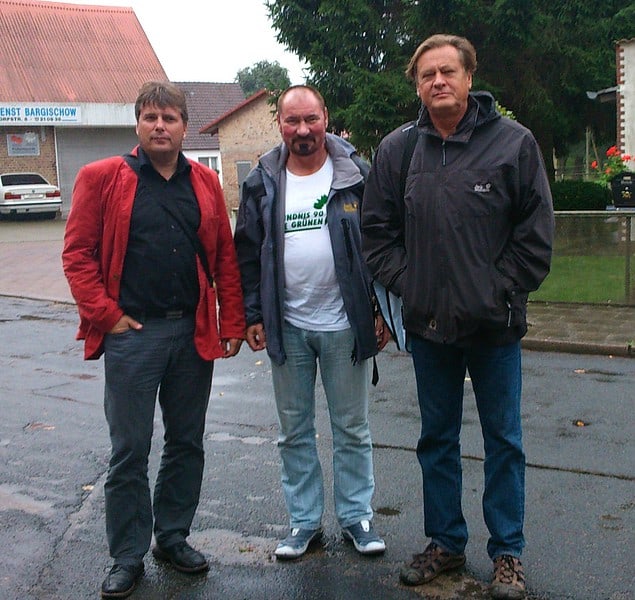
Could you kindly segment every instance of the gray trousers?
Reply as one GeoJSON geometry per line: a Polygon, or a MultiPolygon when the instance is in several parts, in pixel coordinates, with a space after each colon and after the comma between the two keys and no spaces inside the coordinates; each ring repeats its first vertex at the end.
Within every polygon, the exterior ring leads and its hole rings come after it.
{"type": "Polygon", "coordinates": [[[199,500],[204,463],[203,437],[214,363],[200,358],[193,345],[194,317],[185,317],[180,319],[147,319],[141,331],[129,330],[122,334],[107,334],[105,341],[105,413],[109,427],[112,449],[105,489],[106,528],[110,553],[116,564],[138,564],[149,549],[154,524],[155,539],[160,546],[167,547],[187,538],[199,500]],[[148,477],[148,458],[151,446],[157,391],[165,431],[163,448],[152,503],[148,477]]]}

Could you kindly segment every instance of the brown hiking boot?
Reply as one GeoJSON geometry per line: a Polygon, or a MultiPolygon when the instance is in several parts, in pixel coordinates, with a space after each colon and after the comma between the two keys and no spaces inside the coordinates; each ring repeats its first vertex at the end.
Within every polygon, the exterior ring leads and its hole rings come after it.
{"type": "Polygon", "coordinates": [[[466,559],[464,554],[451,554],[447,551],[432,541],[425,549],[423,553],[414,555],[412,562],[403,566],[400,573],[400,579],[402,583],[412,586],[424,584],[429,582],[443,572],[464,566],[466,559]]]}
{"type": "Polygon", "coordinates": [[[518,558],[508,555],[502,555],[494,558],[494,577],[490,589],[491,597],[497,600],[516,600],[524,598],[525,594],[525,582],[523,566],[521,562],[518,558]]]}

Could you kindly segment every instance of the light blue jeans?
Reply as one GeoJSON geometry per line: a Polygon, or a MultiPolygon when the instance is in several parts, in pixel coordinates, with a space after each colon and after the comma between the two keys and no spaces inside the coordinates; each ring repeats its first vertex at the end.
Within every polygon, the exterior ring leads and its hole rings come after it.
{"type": "Polygon", "coordinates": [[[417,453],[423,476],[425,535],[452,553],[462,553],[467,543],[468,531],[461,507],[462,479],[460,441],[465,373],[469,371],[476,400],[484,442],[484,492],[482,502],[484,519],[490,533],[487,550],[492,559],[504,553],[520,557],[524,544],[523,527],[525,499],[525,457],[522,446],[521,413],[521,354],[519,342],[497,347],[483,344],[464,349],[449,345],[436,344],[413,335],[411,342],[422,424],[417,453]]]}
{"type": "Polygon", "coordinates": [[[334,501],[336,516],[341,527],[347,527],[364,519],[372,519],[371,499],[374,491],[372,448],[368,419],[368,396],[370,372],[370,360],[352,364],[354,337],[351,329],[333,332],[309,331],[284,323],[283,341],[287,359],[283,365],[272,364],[272,376],[280,428],[278,443],[282,461],[282,487],[290,517],[290,526],[316,530],[320,525],[324,507],[323,476],[316,445],[315,412],[315,386],[318,363],[326,396],[333,438],[333,459],[334,501]]]}

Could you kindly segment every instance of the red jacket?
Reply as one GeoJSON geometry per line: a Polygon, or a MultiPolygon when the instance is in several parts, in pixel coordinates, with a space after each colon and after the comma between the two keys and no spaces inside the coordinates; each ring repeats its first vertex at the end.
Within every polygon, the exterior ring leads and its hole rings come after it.
{"type": "MultiPolygon", "coordinates": [[[[80,314],[80,323],[77,338],[85,340],[84,359],[98,359],[103,352],[103,339],[124,313],[118,303],[122,273],[127,246],[132,209],[137,185],[137,176],[122,157],[115,156],[86,165],[79,171],[73,190],[71,209],[66,225],[62,258],[64,271],[80,314]]],[[[201,215],[198,235],[206,252],[214,286],[210,287],[200,260],[197,255],[198,278],[200,293],[196,314],[195,343],[199,355],[206,360],[214,360],[223,356],[222,339],[244,338],[245,322],[240,278],[230,225],[220,184],[216,173],[196,162],[190,161],[192,169],[190,177],[201,215]]]]}

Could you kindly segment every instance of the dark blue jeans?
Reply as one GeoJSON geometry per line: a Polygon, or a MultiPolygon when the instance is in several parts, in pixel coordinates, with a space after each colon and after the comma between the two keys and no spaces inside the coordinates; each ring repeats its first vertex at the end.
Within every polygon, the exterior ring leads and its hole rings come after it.
{"type": "Polygon", "coordinates": [[[105,490],[106,526],[110,553],[116,564],[139,564],[150,545],[153,527],[157,544],[166,547],[186,539],[198,504],[204,464],[203,437],[214,363],[200,359],[193,345],[194,321],[193,316],[175,320],[148,319],[141,331],[129,330],[122,334],[108,334],[105,340],[105,414],[109,426],[112,450],[105,490]],[[152,502],[148,477],[148,456],[150,451],[157,391],[165,429],[163,449],[152,502]]]}
{"type": "Polygon", "coordinates": [[[460,443],[465,374],[469,372],[476,400],[484,442],[485,455],[483,508],[484,518],[490,534],[487,550],[492,559],[502,554],[520,556],[524,545],[523,529],[525,493],[525,457],[523,452],[520,408],[521,390],[521,358],[519,342],[499,347],[484,345],[467,348],[437,344],[412,336],[411,342],[422,424],[417,454],[422,469],[425,530],[427,536],[452,553],[462,553],[467,543],[468,532],[461,505],[462,479],[460,443]]]}

